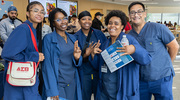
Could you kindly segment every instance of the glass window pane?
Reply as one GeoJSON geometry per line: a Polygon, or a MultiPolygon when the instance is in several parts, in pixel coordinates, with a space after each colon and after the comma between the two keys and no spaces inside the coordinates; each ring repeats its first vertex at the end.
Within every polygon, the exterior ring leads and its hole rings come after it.
{"type": "Polygon", "coordinates": [[[147,13],[146,21],[149,22],[147,21],[154,22],[161,22],[161,13],[147,13]]]}
{"type": "Polygon", "coordinates": [[[178,23],[178,13],[163,13],[163,17],[162,18],[163,24],[165,20],[168,25],[169,21],[171,21],[171,24],[174,25],[174,22],[178,23]]]}

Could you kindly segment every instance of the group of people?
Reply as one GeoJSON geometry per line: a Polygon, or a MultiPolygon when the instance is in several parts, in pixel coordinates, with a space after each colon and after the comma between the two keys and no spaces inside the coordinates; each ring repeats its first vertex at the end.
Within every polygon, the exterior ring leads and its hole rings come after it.
{"type": "Polygon", "coordinates": [[[129,17],[133,26],[132,30],[127,35],[123,31],[127,23],[126,15],[123,11],[117,10],[113,10],[106,16],[105,21],[110,37],[109,39],[106,38],[102,31],[92,27],[92,17],[89,11],[83,11],[79,13],[78,18],[81,29],[73,35],[66,32],[68,25],[68,20],[66,12],[63,9],[57,8],[50,12],[48,20],[49,20],[52,32],[44,36],[42,46],[42,52],[37,52],[34,48],[31,38],[30,31],[28,25],[31,27],[37,43],[41,43],[37,38],[40,31],[37,27],[43,20],[45,12],[41,3],[34,1],[27,6],[26,12],[27,20],[22,24],[15,28],[5,42],[1,57],[6,60],[4,75],[4,80],[6,76],[9,61],[20,62],[32,61],[37,62],[42,62],[42,73],[44,81],[42,92],[42,98],[38,92],[39,81],[37,76],[35,85],[31,86],[12,86],[5,80],[4,83],[4,100],[45,100],[49,98],[52,100],[91,100],[92,92],[94,95],[94,100],[151,100],[152,94],[158,100],[173,100],[172,89],[173,76],[175,75],[172,63],[175,58],[179,48],[179,46],[171,31],[166,26],[155,23],[146,23],[145,20],[146,14],[144,5],[140,2],[133,2],[128,6],[129,17]],[[116,71],[111,73],[100,53],[118,40],[122,40],[124,34],[129,41],[129,45],[117,48],[117,52],[124,52],[122,56],[127,55],[131,55],[134,60],[116,71]]]}

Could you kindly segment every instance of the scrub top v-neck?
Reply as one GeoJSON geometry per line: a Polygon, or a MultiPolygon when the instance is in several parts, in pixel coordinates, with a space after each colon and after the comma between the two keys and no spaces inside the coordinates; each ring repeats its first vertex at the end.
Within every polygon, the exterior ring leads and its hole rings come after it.
{"type": "Polygon", "coordinates": [[[59,75],[58,74],[59,81],[58,79],[59,86],[65,87],[66,86],[74,79],[75,75],[75,67],[73,67],[73,57],[74,45],[70,38],[69,38],[67,34],[67,44],[66,41],[58,34],[57,33],[57,38],[60,49],[59,64],[59,71],[58,69],[59,75]]]}

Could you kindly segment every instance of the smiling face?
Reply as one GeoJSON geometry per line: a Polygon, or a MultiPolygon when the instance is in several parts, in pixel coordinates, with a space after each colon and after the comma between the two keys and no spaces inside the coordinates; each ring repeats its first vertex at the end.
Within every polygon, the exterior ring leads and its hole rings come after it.
{"type": "Polygon", "coordinates": [[[108,27],[108,31],[111,37],[118,37],[122,30],[124,26],[123,24],[122,26],[121,19],[118,17],[114,16],[110,18],[108,24],[107,29],[108,27]]]}
{"type": "Polygon", "coordinates": [[[54,20],[54,24],[53,24],[56,30],[63,31],[65,31],[67,29],[68,21],[67,17],[66,16],[65,17],[63,13],[59,12],[58,11],[55,15],[54,20]]]}
{"type": "Polygon", "coordinates": [[[83,17],[79,20],[79,24],[80,24],[82,29],[87,30],[89,30],[92,24],[92,18],[89,16],[85,16],[83,17]]]}
{"type": "Polygon", "coordinates": [[[42,5],[36,4],[25,14],[28,16],[28,20],[32,23],[34,24],[35,22],[36,24],[42,22],[44,17],[44,7],[43,9],[42,5]]]}
{"type": "Polygon", "coordinates": [[[129,16],[133,24],[138,25],[140,25],[144,23],[145,21],[146,13],[143,9],[143,7],[139,4],[135,4],[137,5],[133,5],[130,9],[129,16]]]}

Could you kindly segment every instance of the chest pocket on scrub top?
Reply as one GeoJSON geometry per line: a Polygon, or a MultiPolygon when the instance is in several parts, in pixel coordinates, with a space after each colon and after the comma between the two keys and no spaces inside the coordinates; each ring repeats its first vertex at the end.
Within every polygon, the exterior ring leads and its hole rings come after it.
{"type": "Polygon", "coordinates": [[[150,39],[145,40],[145,46],[147,51],[150,52],[154,52],[154,48],[155,50],[154,45],[155,45],[153,39],[152,38],[150,39]]]}

